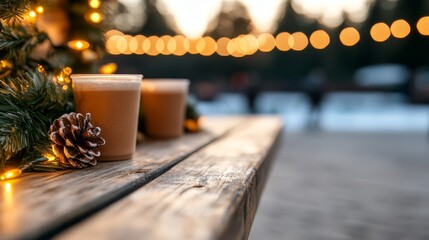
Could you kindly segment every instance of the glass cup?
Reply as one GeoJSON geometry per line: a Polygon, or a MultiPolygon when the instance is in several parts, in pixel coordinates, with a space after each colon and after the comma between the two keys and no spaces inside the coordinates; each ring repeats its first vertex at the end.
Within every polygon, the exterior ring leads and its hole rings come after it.
{"type": "Polygon", "coordinates": [[[74,95],[75,111],[82,114],[91,113],[91,121],[93,125],[101,128],[101,136],[105,139],[106,144],[100,147],[101,156],[96,159],[102,161],[122,160],[131,159],[136,149],[136,142],[141,86],[142,75],[120,74],[73,74],[71,77],[73,81],[73,89],[74,95]]]}
{"type": "Polygon", "coordinates": [[[188,90],[189,83],[189,79],[146,79],[142,81],[141,90],[141,103],[140,111],[144,120],[144,128],[147,135],[154,138],[173,138],[183,135],[184,127],[184,121],[188,90]]]}

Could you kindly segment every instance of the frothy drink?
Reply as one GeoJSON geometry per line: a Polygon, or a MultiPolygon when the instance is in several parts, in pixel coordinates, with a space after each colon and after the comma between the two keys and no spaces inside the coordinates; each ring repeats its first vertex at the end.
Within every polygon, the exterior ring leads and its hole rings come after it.
{"type": "Polygon", "coordinates": [[[105,161],[130,159],[135,152],[137,131],[139,102],[140,102],[141,75],[72,75],[75,106],[75,111],[84,114],[88,112],[91,113],[93,125],[101,127],[101,136],[106,140],[106,144],[100,148],[101,155],[97,160],[105,161]]]}
{"type": "Polygon", "coordinates": [[[183,127],[185,112],[188,86],[190,81],[185,79],[175,80],[170,80],[160,79],[158,80],[146,80],[142,81],[141,113],[144,116],[145,128],[146,133],[151,137],[158,138],[171,138],[183,135],[183,127]]]}

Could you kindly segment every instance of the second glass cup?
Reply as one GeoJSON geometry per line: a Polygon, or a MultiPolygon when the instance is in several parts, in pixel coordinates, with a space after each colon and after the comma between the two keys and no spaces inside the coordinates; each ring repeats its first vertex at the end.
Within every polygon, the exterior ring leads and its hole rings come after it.
{"type": "Polygon", "coordinates": [[[138,117],[140,99],[142,75],[116,74],[107,75],[97,74],[72,74],[75,108],[76,112],[84,114],[91,113],[93,125],[101,128],[101,136],[106,140],[106,144],[100,148],[101,156],[96,159],[102,161],[121,160],[131,159],[136,149],[136,144],[138,117]]]}
{"type": "Polygon", "coordinates": [[[189,80],[187,79],[146,79],[142,81],[141,90],[141,114],[144,120],[144,128],[147,135],[154,138],[171,138],[183,135],[185,111],[187,99],[189,80]]]}

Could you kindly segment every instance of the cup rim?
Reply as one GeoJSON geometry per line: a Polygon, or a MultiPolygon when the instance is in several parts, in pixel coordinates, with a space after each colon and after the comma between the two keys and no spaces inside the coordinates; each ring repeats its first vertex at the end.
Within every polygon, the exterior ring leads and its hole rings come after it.
{"type": "Polygon", "coordinates": [[[172,84],[177,85],[181,85],[185,84],[188,85],[190,84],[190,80],[189,79],[181,78],[150,78],[146,79],[142,79],[142,83],[144,84],[147,83],[155,85],[168,85],[172,84]]]}
{"type": "Polygon", "coordinates": [[[110,78],[114,77],[116,81],[117,80],[125,80],[123,79],[130,80],[134,80],[134,78],[138,78],[138,81],[141,81],[143,79],[143,75],[141,74],[73,74],[69,76],[73,79],[71,80],[82,79],[88,80],[89,79],[94,80],[98,80],[103,79],[110,78]]]}

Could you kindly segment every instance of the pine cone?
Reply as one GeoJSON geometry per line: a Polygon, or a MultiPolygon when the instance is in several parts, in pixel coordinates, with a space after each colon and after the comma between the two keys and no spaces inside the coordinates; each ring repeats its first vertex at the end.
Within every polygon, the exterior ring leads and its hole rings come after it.
{"type": "Polygon", "coordinates": [[[53,142],[52,146],[54,154],[59,158],[61,164],[74,167],[75,168],[83,168],[96,165],[97,162],[95,157],[99,157],[101,152],[96,148],[105,144],[105,140],[100,136],[101,130],[99,127],[95,127],[90,123],[91,117],[90,113],[87,113],[84,120],[83,114],[71,112],[73,113],[63,115],[54,121],[49,130],[49,137],[53,142]]]}

